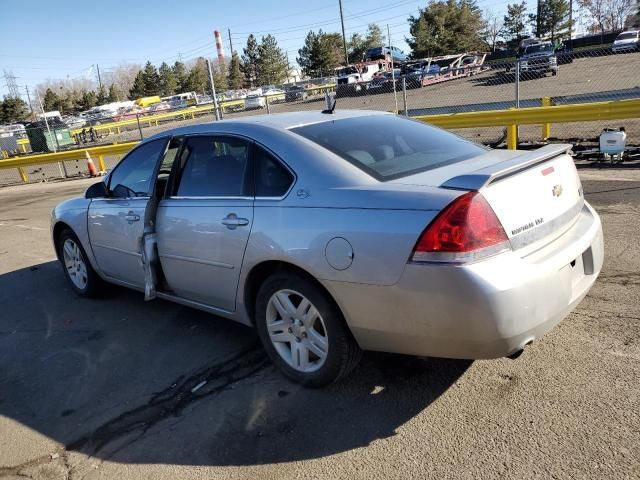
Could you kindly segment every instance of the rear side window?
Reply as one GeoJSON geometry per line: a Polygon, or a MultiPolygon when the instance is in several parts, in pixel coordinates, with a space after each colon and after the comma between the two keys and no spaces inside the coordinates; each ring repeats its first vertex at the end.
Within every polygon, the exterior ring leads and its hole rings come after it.
{"type": "Polygon", "coordinates": [[[380,181],[390,180],[465,160],[485,153],[487,149],[440,129],[430,126],[425,123],[391,115],[373,115],[329,121],[293,128],[292,131],[330,150],[380,181]]]}
{"type": "Polygon", "coordinates": [[[281,197],[288,191],[294,179],[293,175],[276,159],[269,153],[261,147],[255,146],[254,154],[255,174],[255,197],[281,197]]]}
{"type": "Polygon", "coordinates": [[[250,144],[243,140],[230,137],[208,137],[204,136],[189,138],[180,154],[180,163],[183,167],[177,193],[178,196],[192,197],[197,196],[242,196],[247,195],[246,174],[250,144]]]}

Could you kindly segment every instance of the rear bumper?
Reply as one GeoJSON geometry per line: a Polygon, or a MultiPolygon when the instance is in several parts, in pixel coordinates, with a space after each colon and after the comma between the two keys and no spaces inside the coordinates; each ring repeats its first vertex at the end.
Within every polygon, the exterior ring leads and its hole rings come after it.
{"type": "Polygon", "coordinates": [[[520,350],[524,345],[541,337],[563,319],[586,295],[600,272],[604,255],[601,223],[595,211],[586,203],[576,222],[562,236],[526,255],[519,251],[502,254],[480,262],[465,265],[409,264],[397,284],[388,287],[328,281],[328,287],[338,302],[357,341],[363,349],[418,355],[454,358],[481,359],[508,356],[520,350]]]}

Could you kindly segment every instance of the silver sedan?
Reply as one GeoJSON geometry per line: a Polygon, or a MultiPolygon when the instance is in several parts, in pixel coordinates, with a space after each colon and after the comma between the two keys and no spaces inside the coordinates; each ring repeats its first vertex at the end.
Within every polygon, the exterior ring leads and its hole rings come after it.
{"type": "Polygon", "coordinates": [[[175,129],[147,139],[130,152],[102,181],[90,187],[83,198],[71,199],[57,206],[51,215],[54,246],[71,286],[79,295],[96,295],[104,281],[143,291],[147,300],[158,298],[174,301],[255,327],[269,357],[289,378],[309,386],[321,386],[347,375],[357,363],[362,349],[417,355],[472,359],[516,356],[560,321],[585,297],[600,271],[603,260],[603,239],[600,218],[585,200],[568,145],[551,145],[532,151],[490,150],[426,124],[389,114],[361,111],[307,112],[252,117],[175,129]]]}

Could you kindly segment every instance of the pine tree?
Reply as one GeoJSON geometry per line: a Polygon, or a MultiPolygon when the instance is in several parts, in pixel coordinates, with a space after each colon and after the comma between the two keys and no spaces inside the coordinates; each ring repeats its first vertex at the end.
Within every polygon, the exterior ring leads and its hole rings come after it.
{"type": "Polygon", "coordinates": [[[280,84],[286,80],[288,73],[288,66],[285,52],[279,48],[275,37],[270,34],[262,37],[261,42],[258,48],[258,74],[257,79],[259,85],[280,84]]]}
{"type": "Polygon", "coordinates": [[[145,96],[145,92],[144,79],[142,70],[140,70],[136,76],[134,80],[133,84],[129,92],[129,99],[134,100],[145,96]]]}
{"type": "Polygon", "coordinates": [[[305,39],[305,44],[298,52],[297,62],[300,66],[305,74],[309,76],[316,77],[324,76],[333,73],[334,68],[338,67],[343,61],[343,51],[342,36],[337,33],[325,33],[321,29],[316,33],[310,30],[305,39]]]}
{"type": "Polygon", "coordinates": [[[2,102],[0,102],[0,123],[11,123],[26,120],[29,115],[27,105],[21,98],[17,97],[5,96],[2,102]]]}
{"type": "Polygon", "coordinates": [[[122,99],[122,94],[119,89],[117,85],[115,83],[110,85],[108,93],[107,102],[112,103],[110,102],[115,102],[120,101],[121,97],[122,99]]]}
{"type": "Polygon", "coordinates": [[[168,96],[176,94],[177,82],[176,77],[173,69],[164,62],[160,66],[158,71],[159,75],[160,92],[158,93],[162,96],[168,96]]]}
{"type": "Polygon", "coordinates": [[[104,87],[105,86],[100,86],[97,92],[96,97],[96,104],[98,105],[102,105],[106,103],[107,101],[107,93],[104,87]]]}
{"type": "Polygon", "coordinates": [[[47,88],[43,97],[42,101],[45,112],[56,110],[60,103],[60,99],[56,93],[49,88],[47,88]]]}
{"type": "Polygon", "coordinates": [[[208,71],[204,57],[199,57],[189,72],[186,84],[187,88],[185,91],[194,91],[200,94],[205,94],[210,91],[208,71]]]}
{"type": "Polygon", "coordinates": [[[228,79],[229,88],[236,90],[242,88],[243,82],[243,77],[241,69],[241,64],[240,59],[236,52],[233,52],[229,66],[228,79]]]}
{"type": "Polygon", "coordinates": [[[81,97],[80,103],[81,110],[86,110],[93,107],[97,105],[97,94],[93,91],[83,91],[81,97]]]}
{"type": "Polygon", "coordinates": [[[176,86],[175,93],[184,93],[189,91],[188,84],[188,73],[184,63],[177,61],[173,65],[172,69],[176,82],[176,86]]]}
{"type": "Polygon", "coordinates": [[[212,70],[214,83],[215,85],[217,95],[218,94],[228,89],[228,85],[227,74],[225,70],[222,66],[218,66],[212,70]]]}
{"type": "Polygon", "coordinates": [[[244,85],[253,89],[259,76],[259,45],[254,35],[250,34],[247,40],[247,45],[243,50],[241,70],[244,76],[244,85]]]}
{"type": "Polygon", "coordinates": [[[559,35],[567,33],[569,26],[568,15],[569,17],[569,3],[565,0],[540,0],[540,16],[539,23],[537,14],[530,14],[529,17],[531,25],[536,32],[536,36],[540,38],[550,36],[553,43],[559,35]]]}
{"type": "Polygon", "coordinates": [[[514,41],[519,44],[520,40],[527,35],[526,24],[526,14],[527,6],[525,1],[519,4],[517,3],[507,5],[507,14],[505,15],[503,20],[504,30],[503,30],[505,37],[514,41]]]}
{"type": "Polygon", "coordinates": [[[481,12],[474,0],[439,0],[428,4],[425,9],[421,9],[418,16],[409,18],[411,37],[408,41],[414,58],[428,57],[434,55],[456,54],[481,49],[484,44],[481,37],[483,25],[481,12]]]}
{"type": "Polygon", "coordinates": [[[148,61],[142,71],[142,76],[144,92],[144,96],[151,96],[158,95],[161,89],[160,84],[160,78],[157,69],[148,61]]]}

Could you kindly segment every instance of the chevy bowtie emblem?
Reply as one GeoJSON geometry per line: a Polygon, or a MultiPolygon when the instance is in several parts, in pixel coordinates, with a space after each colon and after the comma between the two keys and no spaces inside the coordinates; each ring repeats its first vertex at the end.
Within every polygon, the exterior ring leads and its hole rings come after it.
{"type": "Polygon", "coordinates": [[[558,197],[562,194],[563,190],[563,189],[562,185],[558,184],[553,187],[552,192],[554,197],[558,197]]]}

